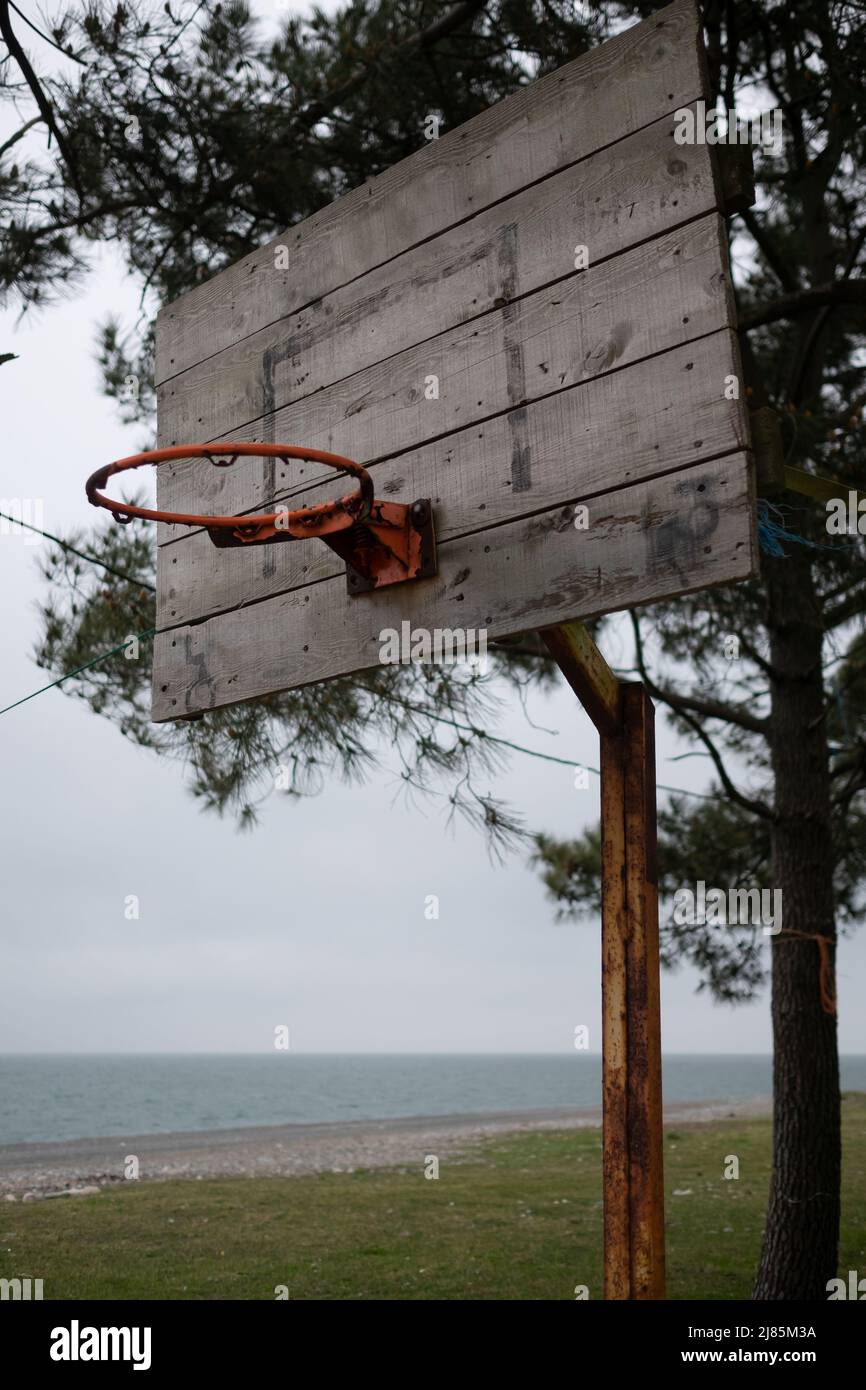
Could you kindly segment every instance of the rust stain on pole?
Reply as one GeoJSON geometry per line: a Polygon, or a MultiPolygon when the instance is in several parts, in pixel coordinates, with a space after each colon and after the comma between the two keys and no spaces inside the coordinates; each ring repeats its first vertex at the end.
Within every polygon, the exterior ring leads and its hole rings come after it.
{"type": "Polygon", "coordinates": [[[621,725],[620,682],[608,665],[585,625],[579,621],[541,630],[541,636],[566,679],[580,700],[602,737],[617,733],[621,725]]]}
{"type": "Polygon", "coordinates": [[[642,684],[617,681],[584,625],[575,623],[545,630],[541,636],[601,734],[604,1271],[604,1297],[609,1300],[660,1299],[665,1297],[662,1123],[654,708],[642,684]]]}
{"type": "Polygon", "coordinates": [[[663,1214],[663,1151],[661,1117],[661,1073],[655,762],[654,749],[654,709],[642,684],[622,685],[624,719],[626,904],[628,923],[627,973],[628,1093],[631,1271],[631,1297],[638,1299],[661,1299],[665,1289],[663,1214]]]}
{"type": "Polygon", "coordinates": [[[602,908],[602,1023],[603,1045],[603,1158],[604,1298],[611,1300],[629,1299],[631,1295],[628,1109],[627,969],[627,919],[625,867],[626,854],[624,805],[625,795],[624,745],[622,737],[601,737],[602,908]]]}

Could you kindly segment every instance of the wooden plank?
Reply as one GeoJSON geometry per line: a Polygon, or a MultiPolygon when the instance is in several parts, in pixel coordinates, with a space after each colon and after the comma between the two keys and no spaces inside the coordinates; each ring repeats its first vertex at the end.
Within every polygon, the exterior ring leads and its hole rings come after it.
{"type": "Polygon", "coordinates": [[[752,207],[756,201],[753,153],[751,145],[727,145],[713,147],[718,165],[725,214],[729,216],[752,207]]]}
{"type": "MultiPolygon", "coordinates": [[[[669,118],[579,166],[519,194],[328,295],[311,306],[231,346],[166,382],[158,392],[160,447],[217,438],[393,356],[555,282],[582,278],[575,268],[575,247],[586,246],[592,268],[601,271],[608,258],[716,208],[717,194],[708,146],[680,147],[673,142],[673,122],[669,118]]],[[[509,391],[520,392],[522,367],[519,350],[507,355],[509,391]]],[[[175,503],[160,494],[160,506],[171,510],[175,503]]],[[[423,390],[426,371],[415,384],[423,390]]]]}
{"type": "MultiPolygon", "coordinates": [[[[274,418],[227,433],[229,438],[273,434],[279,439],[324,447],[367,463],[576,383],[721,328],[732,321],[733,299],[724,266],[724,222],[714,213],[460,328],[280,412],[274,418]],[[423,383],[431,372],[439,377],[439,399],[427,399],[423,383]]],[[[247,461],[246,466],[223,470],[185,461],[160,468],[159,506],[172,510],[215,510],[227,513],[255,509],[286,490],[296,490],[303,465],[289,471],[274,462],[247,461]]],[[[178,527],[161,529],[163,541],[178,535],[178,527]]],[[[174,434],[161,432],[161,445],[171,444],[174,434]]],[[[208,410],[206,394],[201,396],[200,409],[208,410]]]]}
{"type": "Polygon", "coordinates": [[[785,452],[782,435],[780,415],[770,407],[766,406],[748,412],[753,452],[755,457],[758,492],[760,496],[769,496],[781,492],[785,486],[785,452]]]}
{"type": "Polygon", "coordinates": [[[589,531],[575,531],[571,506],[441,544],[437,577],[349,599],[343,576],[308,586],[199,623],[157,634],[155,639],[153,717],[158,722],[377,666],[384,629],[400,631],[402,622],[426,629],[485,630],[490,641],[553,623],[585,618],[751,576],[756,572],[753,477],[747,456],[742,453],[618,491],[595,504],[589,531]]]}
{"type": "Polygon", "coordinates": [[[857,512],[866,495],[862,487],[859,491],[850,487],[843,487],[838,480],[820,474],[816,474],[784,464],[783,471],[784,488],[821,503],[826,507],[828,503],[838,503],[840,498],[844,500],[848,508],[852,508],[857,512]]]}
{"type": "Polygon", "coordinates": [[[608,665],[585,624],[573,622],[542,630],[540,634],[548,650],[600,733],[608,736],[618,732],[622,723],[620,692],[620,682],[608,665]]]}
{"type": "Polygon", "coordinates": [[[406,159],[289,230],[164,309],[157,322],[155,379],[158,383],[299,309],[478,211],[707,94],[699,50],[700,23],[694,0],[680,0],[647,20],[502,101],[464,125],[428,143],[406,159]],[[275,246],[288,246],[292,262],[286,271],[275,271],[275,246]]]}
{"type": "MultiPolygon", "coordinates": [[[[439,542],[520,518],[525,513],[597,496],[624,485],[745,447],[740,403],[726,400],[721,384],[731,369],[737,346],[730,329],[722,331],[531,404],[518,412],[502,415],[371,467],[377,495],[405,500],[432,497],[439,542]],[[513,485],[513,454],[516,434],[533,482],[530,491],[516,491],[513,485]]],[[[192,621],[344,572],[343,563],[320,540],[227,550],[215,548],[206,532],[197,532],[159,550],[157,624],[160,628],[192,621]]],[[[292,506],[318,502],[335,492],[334,480],[292,498],[292,506]]]]}

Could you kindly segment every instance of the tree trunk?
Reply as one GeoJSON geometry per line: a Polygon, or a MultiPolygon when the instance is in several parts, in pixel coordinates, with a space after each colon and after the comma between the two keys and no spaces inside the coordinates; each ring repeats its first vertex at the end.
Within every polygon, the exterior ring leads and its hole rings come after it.
{"type": "Polygon", "coordinates": [[[766,562],[770,659],[773,666],[771,744],[777,818],[772,835],[775,885],[782,889],[782,930],[772,944],[772,1017],[774,1052],[773,1165],[767,1219],[754,1298],[776,1300],[827,1299],[827,1281],[836,1275],[840,1208],[841,1124],[836,1015],[827,1008],[835,990],[835,936],[830,786],[822,672],[822,623],[808,556],[800,552],[766,562]],[[790,933],[826,937],[829,946],[790,933]],[[822,1002],[822,952],[827,956],[822,1002]]]}

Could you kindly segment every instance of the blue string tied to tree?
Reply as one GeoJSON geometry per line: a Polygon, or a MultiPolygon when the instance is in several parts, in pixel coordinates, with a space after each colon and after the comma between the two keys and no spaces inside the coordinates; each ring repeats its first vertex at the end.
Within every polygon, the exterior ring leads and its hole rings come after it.
{"type": "Polygon", "coordinates": [[[757,520],[758,540],[761,551],[776,558],[789,558],[782,542],[800,545],[816,551],[835,550],[836,546],[817,543],[789,529],[785,522],[788,509],[780,507],[761,497],[757,504],[757,520]]]}

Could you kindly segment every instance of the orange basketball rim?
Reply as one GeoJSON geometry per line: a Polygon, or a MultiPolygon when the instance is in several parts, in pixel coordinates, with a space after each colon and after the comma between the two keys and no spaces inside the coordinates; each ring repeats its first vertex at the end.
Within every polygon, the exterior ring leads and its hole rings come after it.
{"type": "Polygon", "coordinates": [[[315,449],[290,445],[235,441],[175,446],[143,452],[112,462],[92,474],[85,486],[90,504],[107,509],[123,525],[137,518],[207,530],[214,544],[220,548],[320,538],[346,562],[349,593],[356,594],[414,579],[429,577],[436,573],[435,533],[430,499],[420,499],[408,504],[376,499],[372,480],[365,467],[346,457],[315,449]],[[108,497],[103,490],[112,476],[146,466],[193,459],[207,459],[216,467],[231,467],[241,456],[311,461],[336,469],[358,479],[358,488],[352,493],[292,510],[285,503],[270,512],[217,515],[177,512],[143,507],[108,497]]]}

